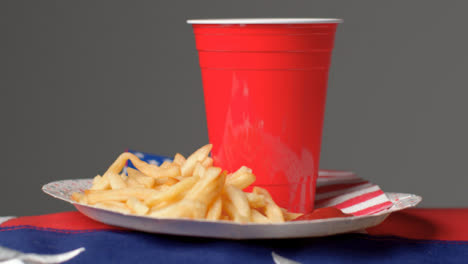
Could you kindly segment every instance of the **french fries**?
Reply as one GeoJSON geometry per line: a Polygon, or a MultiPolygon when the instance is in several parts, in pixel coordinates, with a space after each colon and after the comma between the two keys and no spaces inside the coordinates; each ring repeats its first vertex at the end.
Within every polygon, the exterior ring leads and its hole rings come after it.
{"type": "Polygon", "coordinates": [[[121,176],[120,174],[112,173],[114,172],[110,172],[105,175],[109,181],[110,183],[111,189],[115,190],[116,189],[122,189],[127,187],[127,185],[125,181],[121,176]]]}
{"type": "Polygon", "coordinates": [[[302,215],[290,212],[278,206],[266,189],[254,187],[252,192],[242,191],[255,181],[255,176],[250,169],[244,166],[231,174],[213,165],[213,160],[209,155],[212,145],[208,143],[186,158],[177,152],[172,162],[166,161],[159,166],[146,163],[133,154],[125,152],[120,155],[102,176],[98,175],[93,180],[91,188],[81,193],[73,193],[71,199],[77,202],[126,214],[134,214],[160,218],[178,218],[201,219],[212,221],[222,220],[233,221],[240,223],[279,223],[292,220],[302,215]],[[121,172],[129,159],[137,169],[126,168],[126,174],[121,172]]]}
{"type": "Polygon", "coordinates": [[[184,156],[179,153],[178,153],[174,156],[173,163],[174,164],[178,164],[176,165],[182,166],[185,162],[186,160],[184,156]]]}
{"type": "Polygon", "coordinates": [[[121,202],[111,201],[105,201],[103,202],[97,203],[96,202],[95,207],[112,210],[115,211],[122,213],[128,214],[132,212],[131,211],[125,204],[121,202]]]}
{"type": "Polygon", "coordinates": [[[181,175],[185,177],[190,176],[195,168],[197,162],[201,162],[207,158],[212,148],[212,147],[211,143],[202,147],[189,156],[185,161],[181,167],[181,175]]]}
{"type": "Polygon", "coordinates": [[[230,185],[236,186],[236,187],[240,189],[244,189],[252,184],[256,179],[255,175],[253,175],[251,169],[248,168],[244,166],[242,166],[242,167],[232,174],[228,176],[226,182],[230,185]]]}
{"type": "Polygon", "coordinates": [[[240,222],[249,222],[251,217],[251,209],[247,198],[244,192],[238,188],[234,186],[230,185],[226,185],[224,189],[227,200],[232,203],[233,206],[234,207],[228,210],[234,210],[237,212],[236,216],[240,222]]]}
{"type": "Polygon", "coordinates": [[[265,209],[265,214],[271,221],[276,222],[284,222],[284,218],[283,213],[280,207],[276,205],[268,191],[262,188],[258,187],[253,187],[253,192],[259,195],[263,195],[264,196],[266,205],[264,211],[265,209]]]}
{"type": "Polygon", "coordinates": [[[261,195],[254,193],[246,193],[247,199],[251,208],[264,208],[266,205],[265,199],[263,195],[261,195]]]}
{"type": "Polygon", "coordinates": [[[93,190],[104,190],[109,188],[110,187],[110,183],[108,178],[100,177],[102,176],[98,175],[93,179],[93,184],[91,188],[93,190]]]}
{"type": "Polygon", "coordinates": [[[174,200],[179,200],[178,197],[183,195],[183,194],[189,190],[197,183],[198,179],[198,177],[194,176],[195,177],[190,177],[183,180],[174,185],[170,188],[167,189],[167,190],[156,193],[152,196],[145,200],[145,204],[149,205],[150,206],[154,206],[158,204],[159,203],[166,202],[174,200]]]}
{"type": "Polygon", "coordinates": [[[216,220],[220,219],[222,211],[222,201],[221,197],[218,197],[212,204],[208,210],[206,217],[207,220],[216,220]]]}
{"type": "Polygon", "coordinates": [[[149,211],[149,207],[136,198],[135,197],[131,197],[127,200],[126,204],[132,211],[133,212],[139,215],[144,215],[149,211]]]}

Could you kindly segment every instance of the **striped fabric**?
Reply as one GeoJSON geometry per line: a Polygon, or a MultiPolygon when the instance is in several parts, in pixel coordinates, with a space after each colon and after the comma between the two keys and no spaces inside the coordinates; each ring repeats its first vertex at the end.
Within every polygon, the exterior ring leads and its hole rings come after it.
{"type": "Polygon", "coordinates": [[[342,210],[345,213],[352,214],[356,216],[373,214],[389,208],[393,205],[392,203],[381,189],[376,185],[360,178],[355,174],[351,172],[335,171],[320,171],[317,182],[315,206],[317,208],[330,207],[335,207],[342,210]]]}
{"type": "Polygon", "coordinates": [[[6,216],[4,217],[0,217],[0,224],[2,224],[2,223],[14,218],[16,217],[10,216],[6,216]]]}
{"type": "Polygon", "coordinates": [[[381,225],[368,229],[366,234],[345,234],[327,237],[298,239],[234,240],[209,239],[162,235],[130,231],[96,222],[76,211],[37,216],[21,217],[10,220],[0,225],[0,245],[23,252],[42,254],[57,254],[83,247],[87,249],[68,263],[189,263],[193,264],[220,263],[244,263],[269,264],[273,263],[272,252],[289,259],[302,263],[326,263],[330,264],[375,263],[383,264],[402,263],[468,263],[468,209],[410,209],[391,214],[381,225]]]}

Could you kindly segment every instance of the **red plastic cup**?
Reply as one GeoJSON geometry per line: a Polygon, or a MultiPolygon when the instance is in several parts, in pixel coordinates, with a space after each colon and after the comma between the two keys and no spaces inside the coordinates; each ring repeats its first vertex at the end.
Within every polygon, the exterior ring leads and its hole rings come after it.
{"type": "Polygon", "coordinates": [[[212,156],[215,164],[232,172],[244,165],[252,169],[257,178],[255,184],[268,190],[278,205],[294,212],[310,213],[313,208],[320,153],[327,83],[336,27],[343,20],[337,19],[212,19],[210,20],[188,20],[193,27],[202,75],[209,139],[213,145],[212,156]]]}

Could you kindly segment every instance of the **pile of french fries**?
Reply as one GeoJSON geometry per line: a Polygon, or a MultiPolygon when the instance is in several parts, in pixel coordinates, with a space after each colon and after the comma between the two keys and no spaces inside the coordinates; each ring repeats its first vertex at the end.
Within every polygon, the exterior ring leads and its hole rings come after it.
{"type": "Polygon", "coordinates": [[[257,179],[250,169],[244,166],[232,173],[228,173],[220,168],[213,166],[213,160],[209,156],[212,146],[210,143],[197,150],[187,158],[178,153],[171,162],[166,161],[159,166],[146,163],[133,154],[126,152],[120,155],[102,176],[98,175],[93,180],[92,187],[83,193],[72,193],[72,199],[77,202],[127,214],[134,214],[160,218],[181,218],[214,220],[227,220],[242,223],[279,223],[292,220],[302,215],[295,213],[289,212],[276,204],[266,189],[254,187],[252,192],[242,191],[257,179]],[[129,159],[137,169],[126,168],[126,173],[122,172],[129,159]]]}

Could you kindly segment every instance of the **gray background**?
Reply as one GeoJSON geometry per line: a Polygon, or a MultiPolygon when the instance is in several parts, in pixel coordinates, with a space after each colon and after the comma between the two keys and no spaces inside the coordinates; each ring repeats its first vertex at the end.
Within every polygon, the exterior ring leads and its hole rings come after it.
{"type": "Polygon", "coordinates": [[[208,141],[200,73],[191,27],[185,23],[186,18],[241,17],[340,17],[346,21],[338,28],[329,84],[321,168],[353,170],[389,191],[415,193],[424,196],[424,207],[468,207],[466,170],[468,125],[466,115],[468,111],[467,97],[468,41],[466,14],[468,1],[290,1],[278,0],[258,1],[246,0],[224,1],[0,1],[0,94],[1,141],[0,215],[29,215],[71,210],[70,206],[47,196],[41,192],[41,185],[54,180],[91,177],[103,172],[118,154],[127,148],[168,155],[180,152],[187,154],[208,141]]]}

